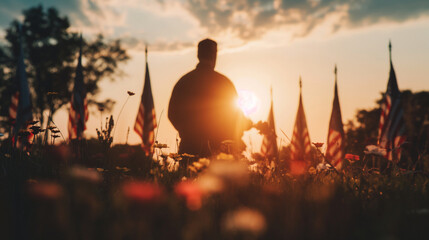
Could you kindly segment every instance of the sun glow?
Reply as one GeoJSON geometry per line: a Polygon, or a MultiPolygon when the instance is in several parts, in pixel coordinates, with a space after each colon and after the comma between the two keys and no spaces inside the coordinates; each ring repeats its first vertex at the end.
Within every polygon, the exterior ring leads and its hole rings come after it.
{"type": "Polygon", "coordinates": [[[237,100],[237,105],[243,112],[246,116],[248,116],[258,111],[260,107],[260,101],[256,95],[252,92],[247,90],[238,90],[238,94],[239,96],[237,100]]]}

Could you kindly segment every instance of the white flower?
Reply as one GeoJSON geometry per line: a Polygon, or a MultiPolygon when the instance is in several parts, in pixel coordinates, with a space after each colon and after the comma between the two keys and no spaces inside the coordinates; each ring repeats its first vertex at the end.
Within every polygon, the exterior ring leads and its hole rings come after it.
{"type": "Polygon", "coordinates": [[[371,154],[381,156],[385,156],[387,152],[386,149],[379,147],[375,145],[367,145],[365,148],[364,153],[368,155],[371,154]]]}
{"type": "Polygon", "coordinates": [[[264,216],[258,211],[253,209],[245,208],[241,208],[227,214],[226,215],[223,220],[223,226],[226,231],[237,232],[235,231],[248,232],[252,233],[256,235],[263,233],[266,227],[266,221],[264,216]]]}
{"type": "Polygon", "coordinates": [[[327,170],[329,169],[329,165],[325,163],[319,163],[316,168],[317,171],[322,171],[327,170]]]}
{"type": "Polygon", "coordinates": [[[166,160],[167,166],[167,170],[170,172],[174,172],[178,171],[179,166],[179,162],[169,157],[168,156],[166,160]]]}
{"type": "Polygon", "coordinates": [[[208,194],[208,195],[216,193],[220,193],[224,188],[224,184],[222,180],[212,174],[206,173],[207,174],[202,174],[197,180],[196,182],[204,194],[208,194]]]}
{"type": "Polygon", "coordinates": [[[77,166],[73,167],[69,170],[70,177],[71,175],[73,178],[85,180],[95,183],[101,182],[102,180],[102,176],[97,171],[81,167],[77,166]]]}
{"type": "Polygon", "coordinates": [[[249,174],[248,167],[245,163],[237,161],[221,160],[216,160],[218,161],[213,161],[208,169],[208,173],[212,174],[217,177],[218,177],[224,181],[230,183],[239,184],[246,183],[249,177],[249,174]]]}
{"type": "Polygon", "coordinates": [[[250,170],[248,171],[254,172],[255,172],[255,173],[259,171],[258,166],[258,165],[255,161],[254,163],[249,165],[248,169],[250,170]]]}

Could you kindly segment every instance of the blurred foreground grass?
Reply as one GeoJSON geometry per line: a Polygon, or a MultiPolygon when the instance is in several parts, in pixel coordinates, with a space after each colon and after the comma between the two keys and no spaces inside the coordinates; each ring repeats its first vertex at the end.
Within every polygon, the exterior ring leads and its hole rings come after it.
{"type": "Polygon", "coordinates": [[[222,154],[212,159],[195,159],[190,156],[173,155],[160,157],[155,161],[145,158],[139,147],[119,146],[105,152],[93,149],[94,154],[86,153],[86,159],[73,159],[73,152],[64,145],[41,150],[30,155],[20,152],[13,152],[1,155],[0,204],[0,225],[1,239],[224,239],[427,239],[429,222],[429,176],[423,172],[407,171],[398,169],[382,172],[357,169],[337,173],[330,170],[317,171],[313,169],[301,175],[292,175],[286,172],[263,173],[259,171],[249,171],[249,161],[222,154]]]}

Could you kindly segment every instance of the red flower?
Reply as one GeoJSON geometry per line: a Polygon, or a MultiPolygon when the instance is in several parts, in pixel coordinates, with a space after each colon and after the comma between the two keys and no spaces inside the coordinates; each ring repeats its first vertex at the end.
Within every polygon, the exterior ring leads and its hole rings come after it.
{"type": "Polygon", "coordinates": [[[347,154],[345,154],[345,159],[355,161],[359,161],[360,159],[359,155],[347,154]]]}
{"type": "Polygon", "coordinates": [[[290,166],[290,173],[293,175],[301,175],[305,173],[307,168],[305,161],[291,161],[290,166]]]}
{"type": "Polygon", "coordinates": [[[62,187],[58,184],[53,182],[38,182],[31,184],[29,187],[29,191],[30,195],[37,198],[49,200],[53,200],[57,199],[62,196],[63,192],[63,191],[62,187]]]}
{"type": "Polygon", "coordinates": [[[320,142],[316,143],[313,142],[312,144],[317,148],[321,148],[322,147],[324,143],[318,143],[320,142]]]}
{"type": "Polygon", "coordinates": [[[130,181],[132,182],[127,182],[123,184],[122,189],[124,196],[131,200],[142,202],[147,202],[154,201],[160,199],[162,192],[159,186],[152,183],[139,181],[130,181]]]}
{"type": "Polygon", "coordinates": [[[200,209],[202,205],[202,192],[198,185],[195,183],[188,181],[178,183],[175,187],[175,193],[180,197],[181,197],[185,198],[188,209],[189,209],[194,211],[200,209]]]}

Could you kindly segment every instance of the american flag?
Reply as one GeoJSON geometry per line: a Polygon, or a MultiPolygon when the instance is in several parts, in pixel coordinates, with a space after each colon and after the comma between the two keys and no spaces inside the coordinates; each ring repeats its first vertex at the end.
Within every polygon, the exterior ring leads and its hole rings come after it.
{"type": "Polygon", "coordinates": [[[136,119],[134,129],[137,134],[142,138],[142,146],[147,156],[149,156],[153,152],[154,136],[154,130],[157,126],[155,112],[153,97],[151,87],[149,71],[147,57],[147,48],[146,51],[146,69],[144,86],[138,113],[136,119]]]}
{"type": "Polygon", "coordinates": [[[379,127],[379,137],[378,142],[379,146],[386,149],[385,157],[389,160],[399,161],[401,154],[401,145],[406,141],[405,130],[406,132],[403,116],[403,110],[400,97],[402,96],[399,90],[395,73],[392,62],[391,53],[391,44],[389,41],[390,70],[390,73],[386,92],[384,96],[383,102],[381,106],[381,111],[379,127]]]}
{"type": "Polygon", "coordinates": [[[22,33],[22,26],[18,24],[19,32],[19,52],[16,73],[10,107],[9,108],[9,116],[12,123],[12,141],[14,145],[20,147],[24,147],[30,143],[32,138],[32,134],[27,129],[28,125],[28,121],[32,121],[32,108],[30,92],[27,79],[25,63],[24,62],[23,40],[22,33]],[[21,137],[19,136],[19,132],[23,130],[27,132],[21,137]]]}
{"type": "Polygon", "coordinates": [[[333,106],[330,120],[327,144],[326,157],[331,164],[337,169],[341,169],[344,153],[344,132],[342,119],[337,87],[337,68],[335,65],[335,71],[334,69],[335,77],[334,98],[333,102],[333,106]]]}
{"type": "Polygon", "coordinates": [[[267,159],[272,159],[276,161],[278,157],[278,153],[277,138],[275,128],[275,126],[273,109],[272,88],[271,91],[271,105],[267,121],[269,130],[269,132],[264,134],[264,135],[261,147],[261,154],[267,159]]]}
{"type": "Polygon", "coordinates": [[[311,144],[308,131],[302,100],[302,84],[301,77],[299,82],[300,86],[300,91],[299,104],[294,128],[291,143],[291,160],[300,162],[305,163],[310,160],[310,156],[309,156],[311,148],[311,144]]]}
{"type": "Polygon", "coordinates": [[[69,135],[69,139],[80,139],[84,138],[83,132],[86,128],[86,122],[88,119],[88,114],[86,94],[86,90],[84,84],[83,76],[82,57],[82,46],[83,40],[81,35],[78,61],[75,78],[73,91],[72,93],[70,106],[69,117],[68,129],[69,135]]]}

